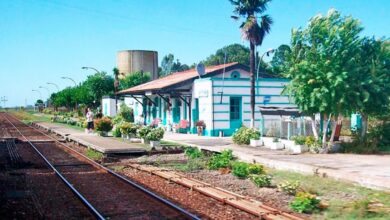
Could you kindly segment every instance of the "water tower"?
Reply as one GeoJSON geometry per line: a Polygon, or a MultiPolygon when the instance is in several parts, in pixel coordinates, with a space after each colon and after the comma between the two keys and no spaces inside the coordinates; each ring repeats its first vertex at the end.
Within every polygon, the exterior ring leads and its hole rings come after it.
{"type": "Polygon", "coordinates": [[[124,50],[117,53],[117,66],[121,75],[120,74],[120,79],[127,75],[134,72],[140,71],[147,72],[151,72],[151,80],[158,78],[158,55],[157,51],[137,50],[124,50]]]}

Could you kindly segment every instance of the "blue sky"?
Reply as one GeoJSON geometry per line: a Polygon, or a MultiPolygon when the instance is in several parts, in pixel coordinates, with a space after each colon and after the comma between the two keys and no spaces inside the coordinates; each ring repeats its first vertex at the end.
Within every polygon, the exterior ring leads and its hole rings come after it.
{"type": "MultiPolygon", "coordinates": [[[[30,91],[46,85],[54,92],[55,88],[45,83],[54,82],[62,88],[72,85],[71,81],[61,79],[61,76],[73,77],[78,83],[94,72],[82,70],[81,66],[91,66],[110,73],[116,62],[116,52],[125,49],[135,49],[156,50],[159,54],[159,63],[164,54],[173,53],[182,63],[193,64],[205,58],[223,46],[233,43],[248,44],[241,40],[237,22],[230,19],[233,8],[228,0],[101,0],[71,0],[65,1],[55,0],[51,1],[41,0],[1,0],[0,8],[0,97],[5,96],[9,99],[7,106],[30,104],[39,97],[39,93],[30,91]]],[[[390,1],[386,0],[274,0],[269,6],[268,12],[274,20],[271,33],[267,36],[263,44],[259,49],[261,52],[284,43],[289,43],[291,29],[306,26],[308,19],[319,13],[326,13],[329,8],[335,8],[345,15],[350,15],[360,20],[365,28],[363,35],[390,36],[390,1]]],[[[41,89],[43,99],[48,96],[46,89],[41,89]]]]}

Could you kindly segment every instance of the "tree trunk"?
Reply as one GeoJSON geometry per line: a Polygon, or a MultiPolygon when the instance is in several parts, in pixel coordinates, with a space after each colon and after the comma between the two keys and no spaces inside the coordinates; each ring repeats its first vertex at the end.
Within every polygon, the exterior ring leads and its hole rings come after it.
{"type": "MultiPolygon", "coordinates": [[[[326,145],[327,129],[328,128],[332,115],[333,114],[329,114],[328,119],[327,117],[327,121],[328,122],[324,123],[323,132],[322,142],[322,146],[325,150],[326,146],[326,145]]],[[[324,115],[324,120],[326,117],[326,115],[324,115]]]]}
{"type": "Polygon", "coordinates": [[[364,138],[366,136],[368,128],[368,117],[367,115],[362,113],[361,115],[362,117],[362,122],[361,135],[360,133],[361,138],[364,138]]]}
{"type": "Polygon", "coordinates": [[[255,54],[254,49],[255,51],[255,47],[254,43],[250,42],[250,92],[251,98],[250,96],[251,115],[251,122],[250,127],[252,128],[256,127],[254,126],[255,118],[255,73],[254,75],[255,67],[255,54]]]}
{"type": "Polygon", "coordinates": [[[315,120],[315,116],[313,116],[315,115],[311,116],[311,125],[313,133],[314,136],[317,141],[319,138],[318,132],[316,126],[315,120]]]}

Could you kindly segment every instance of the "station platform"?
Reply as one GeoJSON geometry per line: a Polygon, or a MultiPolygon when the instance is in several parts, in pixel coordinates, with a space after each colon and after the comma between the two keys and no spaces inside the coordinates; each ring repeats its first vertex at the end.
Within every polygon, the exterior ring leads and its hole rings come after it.
{"type": "Polygon", "coordinates": [[[90,134],[75,129],[69,128],[65,126],[52,123],[44,122],[36,122],[32,124],[54,133],[68,140],[68,141],[72,141],[81,145],[91,148],[104,154],[122,154],[139,153],[143,153],[147,150],[139,144],[127,143],[117,140],[111,137],[102,137],[95,134],[90,134]]]}

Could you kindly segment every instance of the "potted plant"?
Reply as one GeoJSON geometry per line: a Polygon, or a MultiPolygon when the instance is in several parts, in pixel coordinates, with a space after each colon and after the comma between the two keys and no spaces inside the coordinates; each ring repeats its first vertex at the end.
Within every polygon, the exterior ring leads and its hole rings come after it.
{"type": "Polygon", "coordinates": [[[269,148],[273,150],[279,150],[284,149],[284,144],[280,142],[278,137],[273,137],[272,140],[272,142],[267,142],[269,143],[264,142],[264,146],[265,145],[269,148]]]}
{"type": "Polygon", "coordinates": [[[197,121],[195,125],[196,125],[197,129],[197,132],[198,136],[202,136],[203,134],[203,132],[206,127],[206,125],[204,121],[202,120],[198,120],[200,121],[197,121]]]}
{"type": "Polygon", "coordinates": [[[248,128],[244,126],[235,131],[235,132],[233,135],[232,139],[235,144],[243,145],[243,144],[247,145],[249,144],[254,147],[261,146],[261,141],[259,140],[260,136],[260,132],[257,130],[252,128],[248,128]]]}
{"type": "Polygon", "coordinates": [[[107,136],[109,131],[111,131],[113,127],[113,125],[111,119],[107,117],[103,117],[103,118],[95,120],[95,127],[97,132],[98,130],[99,135],[103,136],[107,136]]]}
{"type": "Polygon", "coordinates": [[[163,138],[164,134],[164,129],[162,128],[152,128],[149,133],[146,135],[146,139],[150,141],[150,146],[156,148],[158,148],[160,145],[160,140],[163,138]]]}
{"type": "Polygon", "coordinates": [[[143,126],[145,127],[141,127],[138,131],[138,136],[141,138],[141,142],[144,144],[148,144],[149,142],[147,138],[147,135],[151,132],[152,128],[149,126],[143,126]]]}
{"type": "Polygon", "coordinates": [[[306,137],[304,136],[297,136],[293,138],[294,144],[295,145],[290,146],[289,149],[292,153],[297,154],[299,154],[308,151],[308,149],[306,145],[306,137]]]}

